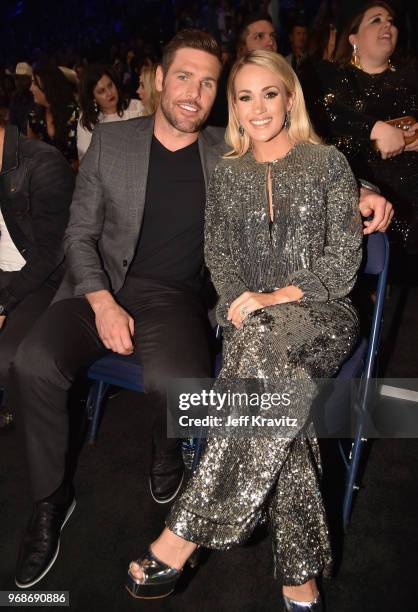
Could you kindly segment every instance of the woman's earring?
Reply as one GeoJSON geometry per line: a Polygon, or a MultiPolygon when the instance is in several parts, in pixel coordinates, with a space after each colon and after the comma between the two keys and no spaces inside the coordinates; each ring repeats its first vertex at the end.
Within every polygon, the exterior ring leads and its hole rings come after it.
{"type": "Polygon", "coordinates": [[[94,103],[93,104],[95,112],[98,113],[99,111],[99,109],[96,99],[94,99],[94,103]]]}
{"type": "Polygon", "coordinates": [[[363,69],[362,68],[359,55],[358,53],[358,49],[356,44],[353,45],[353,50],[352,54],[351,63],[353,65],[359,69],[363,69]]]}
{"type": "Polygon", "coordinates": [[[291,125],[291,121],[290,116],[288,110],[286,113],[284,124],[284,129],[289,130],[289,129],[291,125]]]}
{"type": "Polygon", "coordinates": [[[245,132],[244,133],[244,129],[242,125],[241,126],[240,124],[238,129],[240,137],[243,137],[245,132]]]}

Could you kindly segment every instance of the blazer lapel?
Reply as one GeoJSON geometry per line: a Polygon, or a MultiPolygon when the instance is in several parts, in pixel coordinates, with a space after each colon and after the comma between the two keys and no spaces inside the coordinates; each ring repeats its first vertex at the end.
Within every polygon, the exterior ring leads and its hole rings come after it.
{"type": "Polygon", "coordinates": [[[198,141],[199,151],[201,159],[206,189],[208,188],[209,182],[213,172],[223,152],[222,144],[213,141],[207,133],[204,130],[200,133],[198,141]]]}
{"type": "Polygon", "coordinates": [[[126,171],[126,177],[127,181],[126,188],[129,208],[138,211],[138,220],[141,224],[145,205],[147,182],[150,154],[154,125],[154,116],[144,117],[133,131],[127,142],[126,171]]]}

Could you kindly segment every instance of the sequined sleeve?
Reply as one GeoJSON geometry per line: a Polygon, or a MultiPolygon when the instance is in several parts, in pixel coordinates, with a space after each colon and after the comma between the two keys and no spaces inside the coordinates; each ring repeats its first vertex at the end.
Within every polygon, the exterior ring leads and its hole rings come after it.
{"type": "Polygon", "coordinates": [[[217,307],[217,320],[220,325],[225,326],[231,324],[227,319],[227,314],[230,304],[248,288],[239,274],[237,263],[231,251],[230,242],[230,234],[228,226],[226,199],[228,191],[227,187],[228,177],[224,168],[218,166],[213,173],[207,192],[207,199],[205,223],[205,261],[210,271],[212,280],[219,296],[217,307]]]}
{"type": "Polygon", "coordinates": [[[328,124],[328,130],[332,135],[337,137],[344,135],[353,138],[360,138],[364,139],[365,135],[369,137],[374,125],[378,121],[378,117],[366,113],[363,104],[363,96],[359,91],[359,86],[351,68],[342,68],[338,71],[336,81],[331,88],[325,90],[324,94],[320,101],[326,111],[322,116],[327,118],[328,124]]]}
{"type": "Polygon", "coordinates": [[[329,147],[328,162],[328,173],[326,191],[326,211],[327,219],[326,240],[323,255],[311,263],[310,269],[301,269],[289,274],[288,283],[298,286],[304,293],[302,302],[313,301],[326,302],[330,300],[341,298],[349,294],[355,284],[356,276],[362,257],[362,227],[358,204],[358,189],[356,181],[345,157],[333,147],[329,147]]]}

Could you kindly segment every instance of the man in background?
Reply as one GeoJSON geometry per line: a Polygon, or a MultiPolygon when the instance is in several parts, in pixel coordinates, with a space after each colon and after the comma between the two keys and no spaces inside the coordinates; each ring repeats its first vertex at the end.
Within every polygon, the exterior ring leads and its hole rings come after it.
{"type": "MultiPolygon", "coordinates": [[[[20,134],[16,126],[0,124],[0,365],[0,386],[5,392],[5,399],[7,403],[8,371],[18,346],[38,318],[48,307],[63,277],[63,236],[67,224],[75,177],[69,165],[57,149],[37,140],[28,140],[20,134]]],[[[13,416],[6,407],[0,413],[0,428],[9,425],[13,416]]]]}
{"type": "Polygon", "coordinates": [[[238,36],[237,47],[237,56],[238,58],[251,51],[258,50],[266,50],[277,51],[278,47],[277,40],[277,36],[270,15],[259,13],[250,15],[244,20],[243,24],[238,36]]]}
{"type": "Polygon", "coordinates": [[[304,58],[308,40],[308,34],[306,26],[302,24],[294,24],[291,29],[289,36],[289,39],[291,47],[291,53],[285,58],[288,63],[292,66],[293,70],[297,71],[300,63],[304,58]]]}

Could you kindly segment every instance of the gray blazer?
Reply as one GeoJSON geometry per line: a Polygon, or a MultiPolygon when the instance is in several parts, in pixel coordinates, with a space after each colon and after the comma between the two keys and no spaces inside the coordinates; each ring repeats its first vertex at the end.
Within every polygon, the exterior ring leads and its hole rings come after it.
{"type": "MultiPolygon", "coordinates": [[[[64,240],[67,268],[67,273],[54,301],[70,297],[81,296],[87,293],[105,289],[115,293],[122,287],[136,248],[141,228],[145,203],[149,158],[154,126],[154,117],[150,116],[121,122],[98,124],[95,128],[90,146],[80,166],[70,212],[70,219],[64,240]]],[[[206,187],[220,156],[225,150],[224,129],[209,127],[201,132],[198,142],[206,187]]]]}

